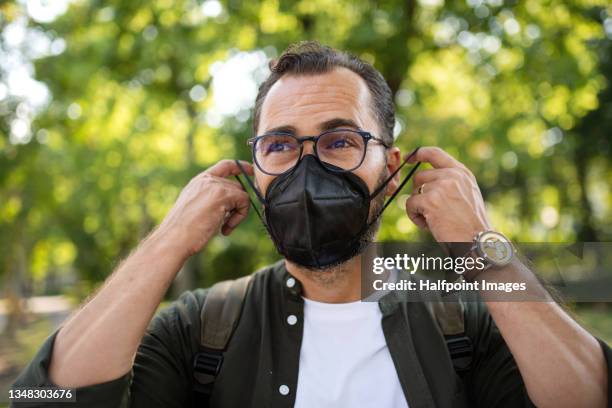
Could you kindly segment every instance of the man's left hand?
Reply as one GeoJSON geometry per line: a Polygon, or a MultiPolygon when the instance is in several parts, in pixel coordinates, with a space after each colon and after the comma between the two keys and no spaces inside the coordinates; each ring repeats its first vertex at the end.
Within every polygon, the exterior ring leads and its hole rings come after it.
{"type": "Polygon", "coordinates": [[[419,228],[428,229],[438,242],[471,242],[477,233],[491,229],[487,216],[483,199],[475,177],[467,167],[438,147],[421,147],[411,159],[410,162],[423,162],[430,163],[433,168],[417,172],[414,177],[413,193],[406,202],[406,211],[408,216],[419,228]]]}

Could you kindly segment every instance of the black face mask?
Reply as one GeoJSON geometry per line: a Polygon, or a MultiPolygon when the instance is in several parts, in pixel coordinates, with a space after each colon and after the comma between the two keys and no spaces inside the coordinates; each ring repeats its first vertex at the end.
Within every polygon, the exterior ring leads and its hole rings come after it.
{"type": "Polygon", "coordinates": [[[293,169],[276,177],[268,187],[265,199],[247,175],[239,161],[236,162],[264,208],[265,221],[251,200],[252,205],[268,231],[279,253],[291,262],[311,268],[321,268],[342,263],[360,253],[369,242],[365,238],[370,228],[415,172],[420,163],[414,166],[397,189],[369,222],[370,204],[396,174],[416,152],[416,149],[371,195],[365,181],[351,172],[344,172],[340,169],[326,163],[333,171],[327,168],[313,155],[305,155],[293,169]]]}

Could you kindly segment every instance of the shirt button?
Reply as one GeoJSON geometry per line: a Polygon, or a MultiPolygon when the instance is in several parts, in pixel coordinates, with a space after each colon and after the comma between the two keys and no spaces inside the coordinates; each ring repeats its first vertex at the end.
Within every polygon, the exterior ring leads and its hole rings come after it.
{"type": "Polygon", "coordinates": [[[279,388],[279,392],[280,394],[285,396],[289,394],[290,390],[288,386],[283,384],[279,388]]]}
{"type": "Polygon", "coordinates": [[[288,278],[286,282],[286,286],[289,288],[293,288],[295,286],[296,282],[294,278],[290,277],[291,278],[288,278]]]}
{"type": "Polygon", "coordinates": [[[298,319],[297,318],[295,315],[289,315],[287,318],[287,323],[290,325],[294,325],[296,324],[298,319]]]}

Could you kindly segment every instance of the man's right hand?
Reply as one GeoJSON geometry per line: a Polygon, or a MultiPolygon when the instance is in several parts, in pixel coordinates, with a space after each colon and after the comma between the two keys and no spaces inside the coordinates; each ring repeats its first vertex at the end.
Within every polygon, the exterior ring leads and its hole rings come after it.
{"type": "MultiPolygon", "coordinates": [[[[238,182],[226,178],[242,174],[234,160],[223,160],[194,177],[181,192],[177,200],[158,228],[156,234],[168,234],[170,238],[179,242],[174,242],[175,246],[185,249],[184,257],[188,257],[200,251],[214,235],[220,231],[225,235],[229,235],[248,214],[250,201],[248,195],[238,182]]],[[[253,176],[253,167],[249,162],[241,161],[242,166],[249,175],[253,176]]]]}
{"type": "MultiPolygon", "coordinates": [[[[133,364],[135,354],[145,331],[165,293],[188,256],[197,252],[220,230],[227,236],[247,215],[249,204],[248,196],[238,183],[225,177],[241,174],[234,161],[223,160],[191,180],[181,193],[175,204],[160,225],[117,269],[102,287],[100,291],[63,324],[55,339],[49,371],[49,378],[58,386],[75,387],[101,383],[115,379],[129,372],[133,364]]],[[[252,176],[253,168],[249,163],[242,162],[246,172],[252,176]]]]}

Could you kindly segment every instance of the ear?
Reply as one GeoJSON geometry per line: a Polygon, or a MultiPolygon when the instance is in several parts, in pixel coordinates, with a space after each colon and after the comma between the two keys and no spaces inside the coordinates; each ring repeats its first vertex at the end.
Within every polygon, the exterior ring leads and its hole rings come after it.
{"type": "MultiPolygon", "coordinates": [[[[391,174],[397,170],[397,168],[401,165],[402,161],[401,150],[397,147],[392,147],[387,150],[387,174],[391,174]]],[[[400,173],[398,172],[389,182],[387,190],[385,195],[389,196],[394,193],[398,186],[400,181],[400,173]]]]}

